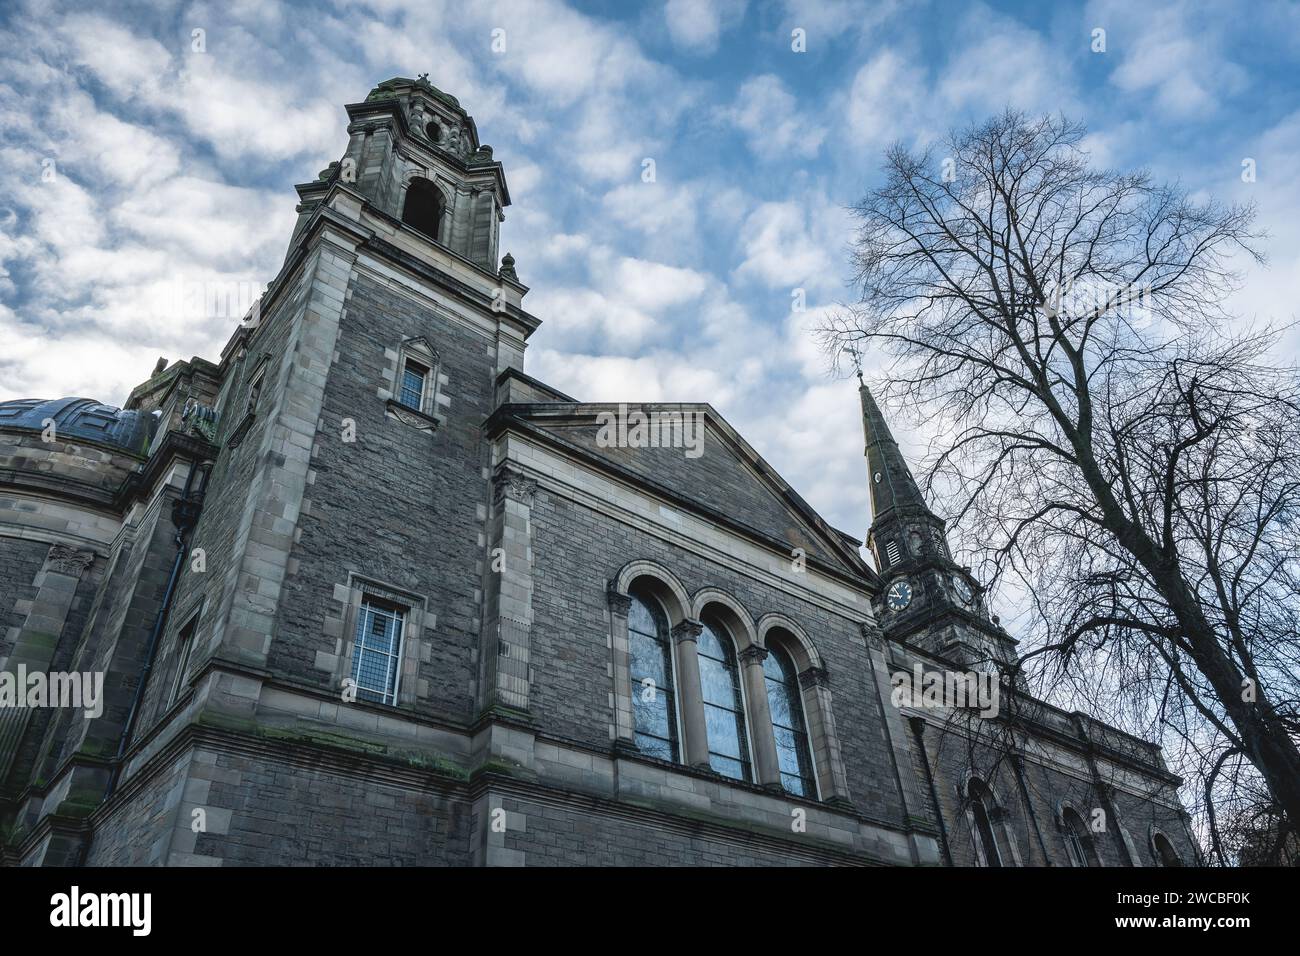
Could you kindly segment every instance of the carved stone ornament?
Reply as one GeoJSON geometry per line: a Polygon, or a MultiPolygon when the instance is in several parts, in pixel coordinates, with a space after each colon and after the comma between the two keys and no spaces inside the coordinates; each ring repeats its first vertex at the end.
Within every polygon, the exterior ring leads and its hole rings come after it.
{"type": "Polygon", "coordinates": [[[606,595],[609,608],[613,614],[625,617],[630,613],[631,603],[630,595],[619,592],[612,581],[607,588],[606,595]]]}
{"type": "Polygon", "coordinates": [[[703,629],[702,621],[687,619],[673,627],[671,632],[674,643],[681,643],[689,641],[697,641],[703,629]]]}
{"type": "Polygon", "coordinates": [[[51,546],[46,559],[45,570],[49,572],[78,577],[92,564],[95,556],[93,552],[81,551],[62,545],[55,544],[51,546]]]}
{"type": "Polygon", "coordinates": [[[812,666],[799,673],[798,677],[800,685],[803,689],[808,690],[828,686],[829,682],[828,674],[824,668],[812,666]]]}
{"type": "Polygon", "coordinates": [[[439,424],[439,419],[423,413],[404,405],[396,400],[388,400],[387,405],[388,411],[396,418],[404,424],[428,431],[432,433],[437,431],[439,424]]]}
{"type": "Polygon", "coordinates": [[[537,486],[535,481],[518,472],[509,469],[505,469],[497,472],[494,481],[494,504],[499,505],[508,499],[521,504],[526,507],[531,507],[537,486]]]}

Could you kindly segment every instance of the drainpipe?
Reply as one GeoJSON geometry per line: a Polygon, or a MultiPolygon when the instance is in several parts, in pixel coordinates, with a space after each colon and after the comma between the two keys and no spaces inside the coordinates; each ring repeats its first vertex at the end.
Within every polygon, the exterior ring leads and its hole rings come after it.
{"type": "Polygon", "coordinates": [[[103,799],[105,803],[113,794],[119,781],[125,753],[129,745],[155,659],[160,637],[166,625],[186,551],[186,543],[189,533],[198,521],[212,463],[192,461],[181,497],[173,503],[172,520],[177,529],[175,536],[176,553],[160,607],[152,628],[132,704],[120,738],[109,783],[103,799]],[[200,474],[198,490],[193,488],[196,471],[200,474]]]}

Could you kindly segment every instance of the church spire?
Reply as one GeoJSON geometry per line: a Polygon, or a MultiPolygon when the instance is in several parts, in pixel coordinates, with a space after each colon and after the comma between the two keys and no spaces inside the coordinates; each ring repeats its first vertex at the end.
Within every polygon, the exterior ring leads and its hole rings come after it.
{"type": "Polygon", "coordinates": [[[930,513],[925,501],[879,408],[865,383],[860,381],[860,395],[871,496],[873,526],[895,509],[901,513],[930,513]]]}
{"type": "Polygon", "coordinates": [[[954,563],[947,543],[944,521],[929,508],[872,394],[858,376],[872,509],[868,542],[884,585],[876,604],[877,619],[887,635],[912,641],[927,650],[967,664],[1013,659],[1015,642],[990,619],[981,588],[967,569],[954,563]]]}

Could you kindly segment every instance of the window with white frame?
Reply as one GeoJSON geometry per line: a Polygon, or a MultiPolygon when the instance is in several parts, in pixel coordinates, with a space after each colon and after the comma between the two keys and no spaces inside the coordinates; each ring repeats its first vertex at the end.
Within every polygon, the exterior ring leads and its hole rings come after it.
{"type": "Polygon", "coordinates": [[[422,411],[429,372],[428,368],[409,356],[404,361],[399,386],[398,400],[404,405],[418,411],[422,411]]]}
{"type": "Polygon", "coordinates": [[[408,409],[418,413],[426,419],[439,417],[440,356],[427,339],[421,336],[404,340],[401,344],[396,365],[392,370],[393,377],[388,388],[391,398],[390,407],[398,412],[408,409]]]}
{"type": "Polygon", "coordinates": [[[351,676],[355,683],[358,698],[376,703],[396,704],[402,658],[405,609],[367,595],[362,600],[358,613],[351,667],[351,676]]]}
{"type": "Polygon", "coordinates": [[[247,394],[247,404],[246,409],[247,413],[254,413],[259,402],[268,362],[264,360],[259,365],[251,376],[247,394]]]}

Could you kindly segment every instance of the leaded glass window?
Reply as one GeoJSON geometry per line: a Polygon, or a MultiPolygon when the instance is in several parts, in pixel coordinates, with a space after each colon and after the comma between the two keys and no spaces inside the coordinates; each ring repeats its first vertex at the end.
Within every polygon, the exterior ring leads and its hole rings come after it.
{"type": "Polygon", "coordinates": [[[983,852],[982,866],[1001,867],[1002,863],[993,830],[992,823],[985,800],[988,795],[987,789],[980,780],[972,780],[969,785],[972,814],[974,818],[976,837],[983,852]]]}
{"type": "Polygon", "coordinates": [[[777,750],[782,787],[788,792],[805,797],[815,797],[813,770],[796,671],[790,656],[778,646],[772,646],[763,664],[767,694],[777,750]]]}
{"type": "Polygon", "coordinates": [[[404,364],[400,387],[399,400],[401,404],[418,411],[422,410],[425,385],[429,370],[408,358],[404,364]]]}
{"type": "Polygon", "coordinates": [[[364,598],[359,610],[355,642],[353,650],[351,675],[357,686],[357,695],[360,699],[387,704],[396,704],[402,645],[404,613],[401,609],[364,598]]]}
{"type": "Polygon", "coordinates": [[[698,656],[709,752],[709,762],[713,770],[726,776],[745,781],[751,780],[750,760],[746,737],[742,695],[732,642],[720,626],[705,623],[698,640],[698,656]]]}
{"type": "Polygon", "coordinates": [[[641,753],[675,762],[678,758],[678,738],[671,647],[666,617],[654,599],[632,594],[628,619],[634,722],[634,740],[641,753]]]}
{"type": "Polygon", "coordinates": [[[1089,866],[1089,862],[1081,834],[1082,822],[1077,813],[1070,808],[1064,811],[1064,821],[1065,839],[1072,866],[1081,867],[1089,866]]]}

